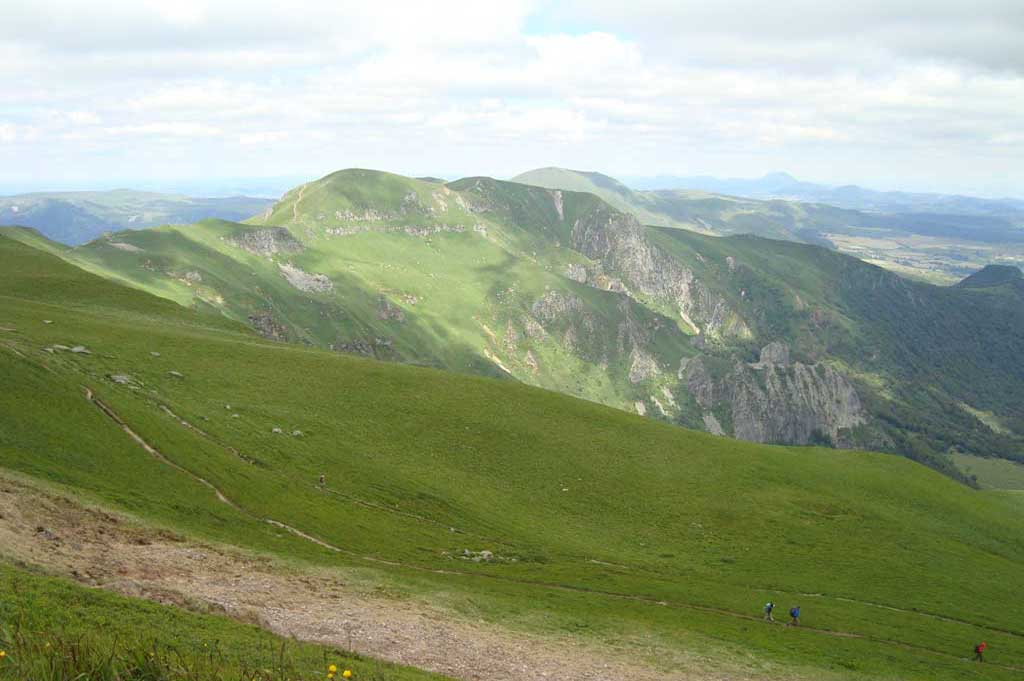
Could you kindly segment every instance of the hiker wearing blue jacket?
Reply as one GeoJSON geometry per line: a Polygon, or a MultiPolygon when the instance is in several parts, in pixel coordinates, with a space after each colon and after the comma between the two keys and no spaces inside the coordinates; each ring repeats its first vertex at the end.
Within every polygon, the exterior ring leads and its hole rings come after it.
{"type": "Polygon", "coordinates": [[[768,622],[774,622],[772,614],[775,606],[774,602],[770,601],[765,604],[764,609],[764,620],[768,622]]]}
{"type": "Polygon", "coordinates": [[[790,609],[790,613],[791,620],[789,623],[790,626],[799,626],[800,608],[799,604],[790,609]]]}

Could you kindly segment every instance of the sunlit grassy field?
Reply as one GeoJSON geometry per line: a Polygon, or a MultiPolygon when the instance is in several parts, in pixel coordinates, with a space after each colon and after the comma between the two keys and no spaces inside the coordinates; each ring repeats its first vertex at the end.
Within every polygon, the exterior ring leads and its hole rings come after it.
{"type": "Polygon", "coordinates": [[[319,565],[373,567],[390,589],[520,630],[617,642],[645,662],[670,668],[677,663],[764,674],[785,670],[801,678],[914,679],[1015,678],[1024,664],[1024,617],[1015,600],[1024,558],[1024,520],[1014,499],[975,491],[903,458],[862,452],[759,446],[681,429],[522,384],[372,361],[257,339],[243,327],[104,281],[21,244],[0,237],[0,466],[76,489],[145,520],[201,537],[319,565]],[[152,458],[83,396],[84,385],[160,452],[191,475],[152,458]],[[763,602],[803,605],[803,628],[772,627],[758,621],[763,602]],[[335,552],[269,525],[267,518],[291,525],[340,549],[335,552]],[[991,645],[984,672],[964,659],[981,637],[991,645]],[[494,560],[477,563],[459,558],[464,550],[493,552],[494,560]],[[235,506],[223,503],[192,475],[214,484],[235,506]],[[205,431],[184,428],[164,407],[205,431]],[[89,354],[54,348],[84,346],[89,354]]]}

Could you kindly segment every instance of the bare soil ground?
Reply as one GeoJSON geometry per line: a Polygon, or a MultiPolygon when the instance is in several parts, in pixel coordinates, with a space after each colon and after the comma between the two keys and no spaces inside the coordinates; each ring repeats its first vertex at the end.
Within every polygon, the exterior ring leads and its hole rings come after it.
{"type": "Polygon", "coordinates": [[[518,676],[575,681],[627,678],[636,681],[723,679],[731,677],[697,672],[662,672],[626,659],[626,654],[574,639],[552,641],[509,631],[488,623],[469,621],[425,604],[370,594],[343,570],[311,569],[305,573],[265,557],[201,543],[140,525],[131,520],[31,486],[12,478],[0,476],[0,550],[7,559],[39,566],[52,573],[68,576],[86,585],[187,608],[218,611],[260,625],[279,634],[349,649],[363,654],[435,671],[460,679],[503,681],[518,676]]]}

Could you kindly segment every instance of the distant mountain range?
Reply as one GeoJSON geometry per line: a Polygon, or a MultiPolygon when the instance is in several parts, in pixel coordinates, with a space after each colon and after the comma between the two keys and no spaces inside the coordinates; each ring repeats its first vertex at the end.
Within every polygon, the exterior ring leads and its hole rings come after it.
{"type": "MultiPolygon", "coordinates": [[[[542,168],[518,175],[512,181],[550,188],[593,193],[619,209],[633,214],[644,224],[682,228],[715,235],[748,234],[828,246],[899,272],[942,283],[951,283],[994,261],[1018,265],[1024,263],[1024,212],[1014,213],[1008,202],[999,216],[994,202],[987,214],[979,208],[974,213],[930,212],[919,211],[893,212],[838,207],[824,203],[781,199],[755,199],[697,189],[634,190],[616,179],[602,174],[558,168],[542,168]]],[[[793,179],[785,175],[769,176],[761,186],[767,196],[793,179]]],[[[986,199],[964,199],[964,204],[974,201],[980,207],[986,199]]],[[[952,197],[945,205],[954,206],[952,197]]],[[[928,204],[937,209],[940,203],[928,204]]],[[[927,204],[917,203],[922,210],[927,204]]]]}
{"type": "Polygon", "coordinates": [[[240,220],[257,213],[274,203],[268,199],[241,196],[222,198],[197,198],[180,195],[120,189],[110,191],[82,192],[42,192],[0,197],[0,224],[19,225],[34,228],[52,240],[71,245],[77,245],[93,240],[105,232],[145,228],[165,224],[185,224],[208,218],[240,220]]]}
{"type": "Polygon", "coordinates": [[[561,171],[544,175],[596,187],[589,193],[474,177],[446,183],[352,168],[297,187],[245,223],[218,220],[117,233],[75,248],[62,247],[23,229],[7,233],[92,272],[251,326],[268,338],[460,372],[506,377],[693,428],[759,442],[832,445],[899,452],[957,476],[950,452],[1024,460],[1024,295],[1013,267],[984,270],[958,287],[923,284],[825,248],[799,242],[801,225],[817,224],[805,205],[777,201],[780,214],[758,212],[777,204],[704,195],[684,201],[631,191],[607,177],[561,171]],[[669,220],[703,220],[705,234],[672,226],[649,226],[632,214],[641,208],[669,220]],[[714,220],[683,212],[690,200],[717,216],[714,220]],[[757,231],[789,240],[773,240],[742,233],[757,231]]]}
{"type": "Polygon", "coordinates": [[[827,204],[848,209],[896,213],[915,212],[997,216],[1009,218],[1024,227],[1024,200],[1012,198],[991,199],[952,194],[873,190],[854,185],[833,186],[802,181],[784,172],[774,172],[759,178],[732,178],[724,179],[707,176],[684,177],[670,176],[641,177],[628,179],[627,184],[636,190],[668,190],[689,189],[742,197],[765,199],[780,199],[827,204]]]}

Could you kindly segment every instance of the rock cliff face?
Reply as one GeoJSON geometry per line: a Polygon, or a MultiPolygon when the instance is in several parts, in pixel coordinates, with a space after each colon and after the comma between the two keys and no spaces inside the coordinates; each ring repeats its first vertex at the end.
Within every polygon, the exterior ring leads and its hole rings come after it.
{"type": "Polygon", "coordinates": [[[635,218],[602,207],[575,221],[572,230],[572,247],[576,250],[599,263],[603,271],[585,279],[589,282],[599,282],[602,275],[615,275],[624,284],[625,292],[642,294],[666,303],[676,310],[683,320],[708,339],[719,339],[725,337],[750,338],[751,333],[748,327],[723,297],[711,291],[687,268],[652,244],[635,218]]]}
{"type": "Polygon", "coordinates": [[[865,422],[865,411],[854,387],[844,375],[826,365],[789,362],[789,348],[783,343],[772,343],[761,351],[761,361],[753,364],[738,363],[722,377],[714,378],[702,360],[696,359],[688,363],[685,372],[686,385],[697,403],[705,412],[705,424],[718,423],[710,410],[724,407],[731,414],[732,436],[755,442],[804,444],[831,442],[838,447],[847,444],[849,430],[865,422]]]}

